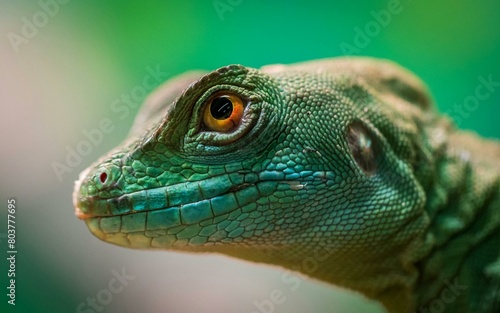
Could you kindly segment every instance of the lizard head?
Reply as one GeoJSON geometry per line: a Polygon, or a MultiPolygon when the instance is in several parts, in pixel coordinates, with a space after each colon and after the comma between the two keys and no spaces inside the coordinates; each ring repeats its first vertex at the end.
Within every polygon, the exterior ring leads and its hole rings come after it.
{"type": "Polygon", "coordinates": [[[418,80],[392,63],[361,59],[342,59],[286,66],[269,66],[258,70],[236,65],[227,66],[204,75],[184,76],[168,82],[146,103],[128,140],[82,173],[75,186],[74,201],[77,216],[85,221],[92,233],[104,241],[127,247],[219,252],[247,259],[299,269],[307,256],[317,255],[336,262],[338,271],[328,267],[328,273],[318,269],[313,277],[363,275],[349,270],[355,262],[372,262],[377,254],[400,260],[394,253],[402,246],[408,246],[422,234],[428,222],[423,209],[425,198],[411,163],[418,153],[414,143],[419,135],[418,121],[430,105],[418,80]]]}

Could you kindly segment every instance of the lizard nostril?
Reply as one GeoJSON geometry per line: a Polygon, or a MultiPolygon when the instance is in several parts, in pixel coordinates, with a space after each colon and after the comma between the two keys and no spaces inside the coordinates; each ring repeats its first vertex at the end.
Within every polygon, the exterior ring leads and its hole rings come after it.
{"type": "Polygon", "coordinates": [[[99,177],[101,183],[104,184],[106,181],[108,177],[107,173],[106,172],[102,172],[99,177]]]}

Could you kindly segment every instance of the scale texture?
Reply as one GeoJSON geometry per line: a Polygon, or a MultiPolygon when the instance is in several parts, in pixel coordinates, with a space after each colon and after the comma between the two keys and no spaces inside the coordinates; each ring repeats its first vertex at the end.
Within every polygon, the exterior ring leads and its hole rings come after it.
{"type": "Polygon", "coordinates": [[[93,234],[104,241],[130,248],[222,253],[242,259],[281,266],[329,283],[359,292],[382,303],[389,312],[500,312],[500,144],[457,129],[450,120],[437,112],[425,86],[416,76],[390,61],[367,58],[336,58],[286,65],[269,65],[258,70],[238,65],[226,66],[211,72],[189,72],[168,81],[150,96],[139,113],[128,139],[81,174],[73,195],[77,216],[83,219],[93,234]]]}

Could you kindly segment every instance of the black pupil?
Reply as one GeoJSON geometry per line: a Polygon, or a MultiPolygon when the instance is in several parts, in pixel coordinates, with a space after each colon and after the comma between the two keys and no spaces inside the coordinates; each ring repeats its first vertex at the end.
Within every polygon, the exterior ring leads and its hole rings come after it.
{"type": "Polygon", "coordinates": [[[219,120],[223,120],[228,118],[231,116],[233,109],[233,104],[229,98],[224,96],[222,96],[214,99],[211,104],[210,111],[211,115],[216,119],[219,120]]]}

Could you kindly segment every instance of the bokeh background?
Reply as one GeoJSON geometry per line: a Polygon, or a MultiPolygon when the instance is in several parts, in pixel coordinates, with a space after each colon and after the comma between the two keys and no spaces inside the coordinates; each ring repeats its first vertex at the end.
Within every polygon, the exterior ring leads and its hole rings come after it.
{"type": "Polygon", "coordinates": [[[0,312],[100,312],[83,303],[107,289],[115,270],[134,276],[121,291],[100,308],[102,312],[259,312],[254,303],[268,299],[274,289],[281,290],[287,299],[272,312],[383,312],[378,305],[354,294],[305,279],[295,292],[282,282],[280,269],[252,264],[216,255],[190,255],[168,252],[150,252],[129,250],[103,243],[93,237],[73,213],[71,194],[78,173],[125,138],[138,107],[132,106],[127,116],[113,112],[112,103],[142,85],[149,68],[160,69],[166,79],[191,69],[212,69],[232,63],[255,67],[273,63],[286,63],[351,54],[375,56],[394,60],[417,73],[429,86],[440,110],[456,117],[460,127],[473,130],[486,137],[499,138],[500,88],[496,87],[474,108],[460,111],[465,99],[473,94],[482,77],[500,81],[500,1],[486,1],[284,1],[213,0],[205,1],[82,1],[70,0],[10,1],[0,0],[0,134],[1,144],[0,173],[0,282],[1,291],[0,312]],[[17,233],[16,306],[7,305],[6,220],[7,198],[17,199],[16,227],[17,233]],[[82,131],[96,129],[103,118],[112,119],[114,130],[92,147],[90,153],[58,175],[54,169],[55,161],[64,164],[68,149],[74,149],[85,137],[82,131]]]}

